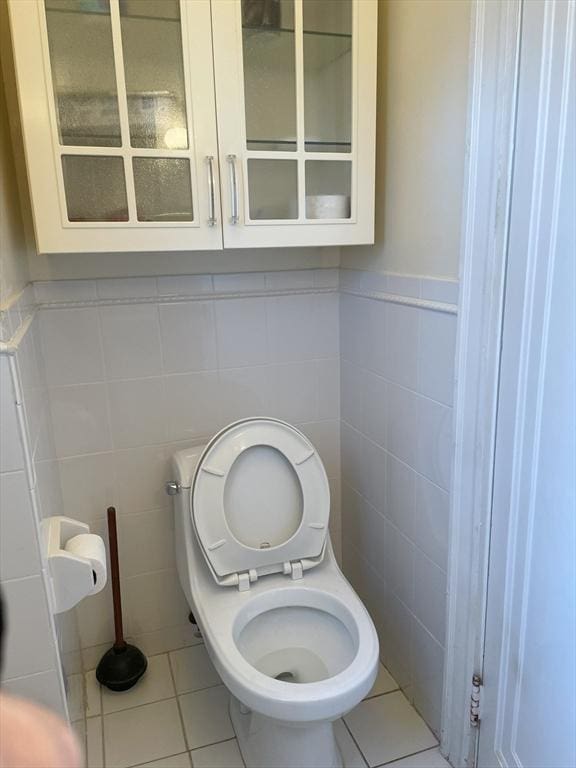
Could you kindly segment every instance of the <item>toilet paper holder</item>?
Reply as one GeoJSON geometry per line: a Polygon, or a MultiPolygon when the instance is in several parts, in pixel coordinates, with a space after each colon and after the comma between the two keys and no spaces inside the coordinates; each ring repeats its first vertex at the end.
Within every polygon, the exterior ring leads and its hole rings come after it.
{"type": "Polygon", "coordinates": [[[103,589],[107,581],[106,551],[101,537],[91,533],[88,524],[63,516],[52,516],[41,521],[41,539],[50,577],[51,587],[52,608],[54,613],[61,613],[70,609],[86,597],[97,593],[103,589]]]}

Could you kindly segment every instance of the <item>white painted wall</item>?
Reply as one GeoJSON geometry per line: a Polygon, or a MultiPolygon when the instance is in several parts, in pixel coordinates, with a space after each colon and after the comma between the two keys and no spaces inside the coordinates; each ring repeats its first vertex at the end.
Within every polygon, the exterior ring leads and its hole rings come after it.
{"type": "MultiPolygon", "coordinates": [[[[0,580],[7,610],[7,634],[2,683],[6,690],[36,700],[65,715],[67,708],[63,675],[79,671],[78,637],[73,615],[52,616],[47,591],[46,564],[41,555],[39,543],[39,524],[42,516],[61,513],[59,478],[50,451],[52,430],[46,394],[42,355],[39,346],[37,317],[27,324],[34,311],[32,289],[28,284],[29,237],[21,215],[13,150],[7,119],[8,110],[3,77],[0,71],[0,345],[0,419],[1,427],[0,464],[0,580]],[[11,341],[11,350],[5,347],[11,341]]],[[[0,18],[2,36],[6,30],[0,18]]]]}
{"type": "Polygon", "coordinates": [[[9,297],[21,290],[28,281],[28,251],[20,209],[10,133],[3,76],[0,67],[0,306],[4,306],[9,297]]]}
{"type": "MultiPolygon", "coordinates": [[[[0,353],[0,548],[0,580],[6,611],[7,631],[2,681],[7,690],[29,696],[62,712],[65,708],[60,683],[59,659],[44,584],[38,540],[38,520],[33,507],[30,489],[32,482],[30,472],[26,471],[25,450],[21,420],[22,406],[14,386],[17,359],[0,353]]],[[[0,72],[0,341],[8,341],[20,323],[20,308],[14,308],[14,297],[22,291],[28,280],[27,249],[19,206],[3,79],[0,72]]]]}
{"type": "Polygon", "coordinates": [[[456,278],[458,274],[461,205],[465,151],[470,0],[379,0],[379,24],[376,202],[376,245],[342,248],[341,263],[345,268],[456,278]]]}

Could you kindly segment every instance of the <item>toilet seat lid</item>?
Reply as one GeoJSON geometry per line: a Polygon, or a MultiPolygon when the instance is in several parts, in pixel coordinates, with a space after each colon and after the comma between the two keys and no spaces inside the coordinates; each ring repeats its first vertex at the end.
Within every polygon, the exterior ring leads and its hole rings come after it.
{"type": "Polygon", "coordinates": [[[290,562],[322,558],[328,530],[330,499],[329,487],[323,463],[311,442],[296,428],[282,421],[264,418],[255,418],[234,423],[217,434],[207,446],[197,466],[190,496],[194,528],[205,557],[217,581],[223,584],[236,584],[238,580],[223,577],[249,572],[251,582],[259,576],[280,571],[290,572],[290,562]]]}

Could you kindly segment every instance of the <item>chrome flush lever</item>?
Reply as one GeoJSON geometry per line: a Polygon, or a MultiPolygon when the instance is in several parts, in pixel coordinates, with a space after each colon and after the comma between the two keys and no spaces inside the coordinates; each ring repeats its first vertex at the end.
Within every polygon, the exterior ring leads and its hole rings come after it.
{"type": "Polygon", "coordinates": [[[169,481],[165,483],[165,492],[171,496],[179,494],[181,489],[179,484],[175,481],[169,481]]]}
{"type": "Polygon", "coordinates": [[[238,196],[237,175],[236,164],[237,156],[234,154],[228,154],[226,158],[229,165],[231,201],[230,200],[231,209],[230,223],[234,225],[238,223],[239,219],[238,202],[238,196]]]}

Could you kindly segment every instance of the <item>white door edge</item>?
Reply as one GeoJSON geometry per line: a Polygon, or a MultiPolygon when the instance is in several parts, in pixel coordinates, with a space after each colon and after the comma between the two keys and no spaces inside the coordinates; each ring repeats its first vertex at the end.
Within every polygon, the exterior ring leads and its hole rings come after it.
{"type": "Polygon", "coordinates": [[[473,674],[482,669],[490,520],[498,386],[514,137],[522,0],[476,0],[472,9],[466,168],[465,172],[460,267],[460,290],[456,364],[456,386],[454,408],[454,459],[451,501],[448,565],[447,630],[441,733],[441,752],[456,767],[474,765],[477,743],[476,730],[470,726],[470,699],[473,674]]]}

